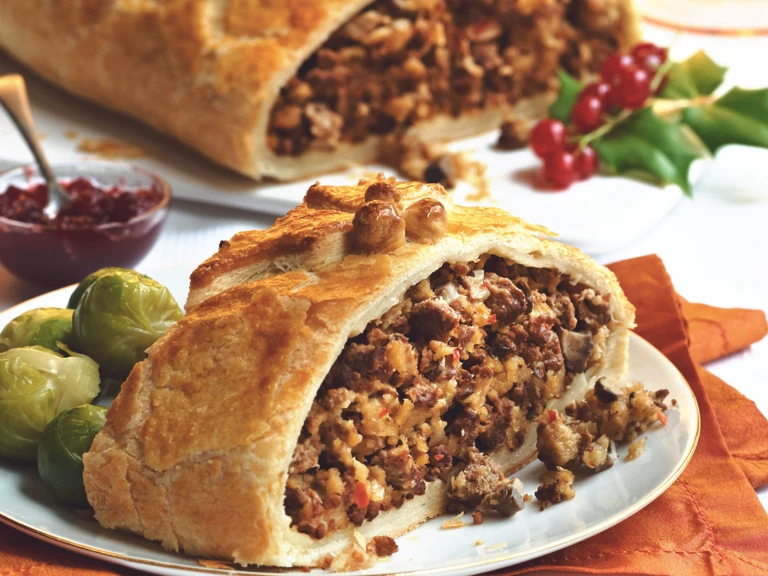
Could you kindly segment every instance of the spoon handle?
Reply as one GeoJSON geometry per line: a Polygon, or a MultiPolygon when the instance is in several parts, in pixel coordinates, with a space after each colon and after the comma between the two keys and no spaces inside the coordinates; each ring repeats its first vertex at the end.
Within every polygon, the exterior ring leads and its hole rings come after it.
{"type": "Polygon", "coordinates": [[[57,180],[40,146],[34,130],[34,125],[24,80],[22,76],[15,74],[0,77],[0,104],[4,108],[19,130],[32,153],[48,186],[51,193],[60,195],[66,199],[66,195],[58,184],[57,180]]]}

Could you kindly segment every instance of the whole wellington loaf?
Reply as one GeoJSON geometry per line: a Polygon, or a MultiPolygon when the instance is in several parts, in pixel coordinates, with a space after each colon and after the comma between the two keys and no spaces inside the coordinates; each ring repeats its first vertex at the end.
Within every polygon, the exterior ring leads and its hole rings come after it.
{"type": "Polygon", "coordinates": [[[105,426],[84,458],[86,490],[97,519],[104,527],[133,531],[172,550],[248,564],[275,566],[324,566],[359,541],[374,543],[377,553],[394,551],[393,538],[446,511],[479,509],[509,518],[525,505],[520,482],[507,477],[536,457],[537,421],[548,410],[561,408],[584,395],[599,379],[608,387],[624,373],[634,312],[612,273],[573,248],[543,237],[551,233],[494,208],[454,206],[441,186],[376,179],[345,187],[313,185],[303,204],[266,230],[239,233],[192,273],[186,316],[150,348],[147,359],[134,368],[108,413],[105,426]]]}
{"type": "Polygon", "coordinates": [[[0,47],[34,71],[74,93],[130,115],[200,151],[213,160],[254,178],[294,179],[380,158],[400,139],[451,140],[498,127],[503,117],[533,118],[542,113],[557,85],[556,71],[561,67],[578,76],[596,72],[607,55],[637,40],[637,22],[630,0],[105,0],[5,0],[0,3],[0,47]]]}

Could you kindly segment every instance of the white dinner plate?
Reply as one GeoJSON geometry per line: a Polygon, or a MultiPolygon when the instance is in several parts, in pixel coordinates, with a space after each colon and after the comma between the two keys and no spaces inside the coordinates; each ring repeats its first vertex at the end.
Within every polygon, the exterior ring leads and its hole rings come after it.
{"type": "MultiPolygon", "coordinates": [[[[681,473],[693,454],[699,434],[700,422],[696,400],[686,381],[666,357],[639,336],[631,335],[628,382],[641,382],[649,389],[666,388],[677,402],[668,412],[667,426],[656,424],[646,433],[647,440],[643,454],[634,461],[625,461],[626,445],[619,448],[619,461],[611,468],[595,475],[577,475],[575,498],[540,512],[534,498],[522,512],[509,520],[488,516],[482,525],[453,529],[440,528],[447,517],[438,518],[397,539],[399,550],[392,558],[358,574],[388,574],[393,573],[471,575],[520,563],[577,543],[607,529],[642,509],[665,491],[681,473]]],[[[130,534],[102,529],[96,521],[81,518],[72,510],[58,504],[41,482],[34,466],[0,461],[0,520],[37,538],[91,557],[153,573],[179,575],[185,574],[241,572],[273,575],[274,569],[219,569],[202,566],[196,558],[166,551],[160,545],[130,534]]],[[[0,314],[0,327],[25,310],[42,306],[65,307],[72,288],[68,287],[40,296],[0,314]]],[[[166,268],[148,271],[155,279],[169,287],[180,303],[185,301],[190,269],[166,268]]],[[[534,493],[538,484],[538,475],[545,469],[540,462],[534,462],[518,473],[527,493],[534,493]]],[[[307,574],[300,571],[280,570],[284,574],[307,574]]]]}

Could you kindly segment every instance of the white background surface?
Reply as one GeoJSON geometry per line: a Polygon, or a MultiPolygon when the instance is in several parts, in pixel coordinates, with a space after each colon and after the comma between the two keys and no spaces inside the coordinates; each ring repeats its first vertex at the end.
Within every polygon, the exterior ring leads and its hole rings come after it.
{"type": "MultiPolygon", "coordinates": [[[[639,209],[620,195],[627,182],[617,179],[599,184],[605,190],[598,196],[591,194],[589,184],[563,194],[533,197],[533,202],[519,202],[521,210],[515,209],[516,196],[507,207],[531,220],[552,226],[552,207],[568,205],[558,218],[569,234],[580,239],[607,238],[600,246],[586,246],[603,263],[651,253],[660,254],[679,293],[689,300],[725,307],[768,309],[768,152],[741,147],[724,148],[715,161],[707,164],[695,192],[695,198],[676,201],[663,210],[655,210],[649,223],[648,212],[639,209]],[[621,236],[625,230],[633,234],[621,236]]],[[[219,240],[229,238],[236,230],[268,227],[275,217],[233,209],[177,201],[159,243],[140,266],[143,270],[171,264],[189,263],[190,267],[216,251],[219,240]]],[[[682,57],[702,45],[721,64],[733,66],[728,80],[746,87],[768,87],[768,70],[762,57],[768,53],[768,37],[754,39],[714,38],[686,35],[676,40],[675,51],[682,57]]],[[[253,190],[251,183],[210,166],[164,138],[153,136],[152,157],[168,168],[162,174],[172,173],[180,179],[174,188],[188,190],[180,196],[211,190],[253,190]]],[[[68,118],[69,126],[83,136],[109,133],[114,125],[119,135],[147,139],[148,131],[113,114],[75,103],[58,92],[41,89],[35,94],[44,107],[68,118]]],[[[768,385],[766,381],[768,339],[744,352],[712,364],[708,368],[754,401],[764,414],[768,414],[768,385]]],[[[17,280],[0,267],[0,311],[45,290],[17,280]]],[[[0,167],[27,160],[16,139],[0,123],[0,167]]],[[[269,201],[249,200],[246,207],[276,213],[286,206],[269,201]]],[[[646,26],[647,37],[666,43],[672,35],[646,26]]],[[[62,136],[62,124],[56,134],[46,134],[45,146],[62,136]]],[[[768,507],[768,489],[759,491],[760,500],[768,507]]],[[[290,198],[299,199],[299,188],[293,188],[290,198]]],[[[0,60],[0,73],[7,70],[8,63],[0,60]]],[[[648,194],[649,205],[659,195],[648,194]]]]}

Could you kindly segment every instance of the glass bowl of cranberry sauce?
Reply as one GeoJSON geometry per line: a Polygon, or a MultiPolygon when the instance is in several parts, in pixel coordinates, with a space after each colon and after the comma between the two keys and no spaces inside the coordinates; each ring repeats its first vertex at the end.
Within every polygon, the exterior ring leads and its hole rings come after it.
{"type": "Polygon", "coordinates": [[[93,271],[107,266],[132,267],[142,260],[156,242],[168,213],[171,191],[167,183],[155,175],[129,164],[106,161],[80,161],[52,165],[53,171],[70,198],[57,212],[48,207],[48,188],[35,165],[17,167],[0,173],[0,263],[18,277],[47,286],[61,286],[77,282],[93,271]]]}

